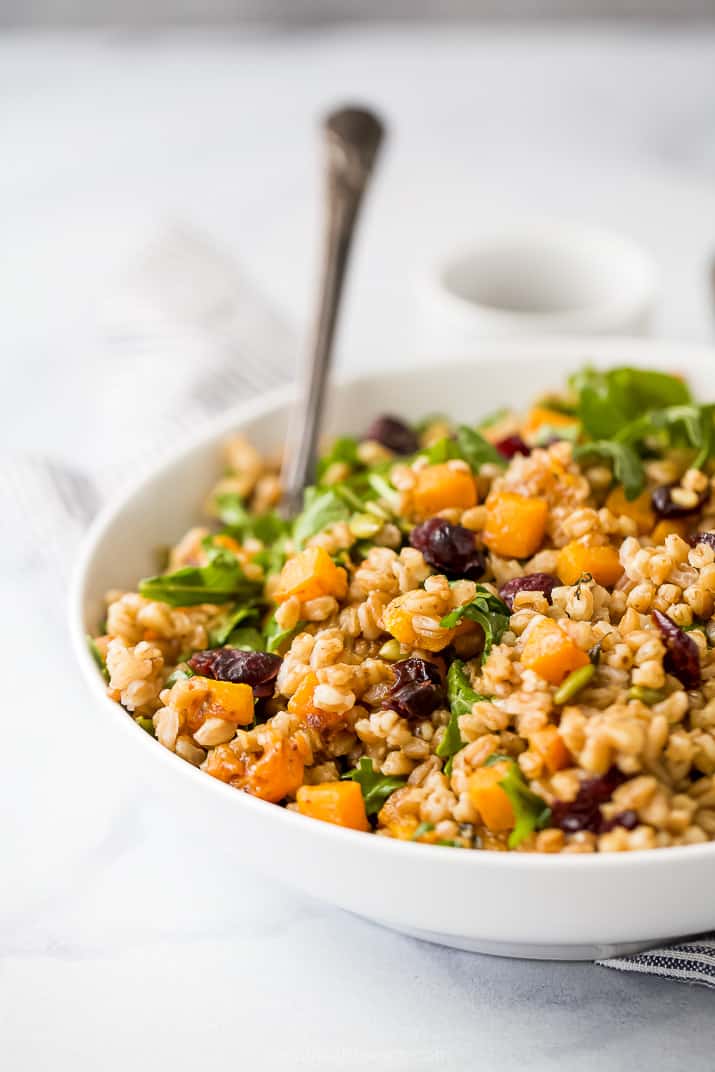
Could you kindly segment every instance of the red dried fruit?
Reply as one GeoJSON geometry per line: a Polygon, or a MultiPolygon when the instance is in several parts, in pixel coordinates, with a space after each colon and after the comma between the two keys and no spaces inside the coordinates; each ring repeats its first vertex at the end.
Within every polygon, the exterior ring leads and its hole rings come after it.
{"type": "Polygon", "coordinates": [[[675,624],[669,616],[657,610],[653,610],[653,617],[663,637],[666,647],[666,651],[663,664],[668,673],[676,677],[687,690],[696,689],[701,685],[701,672],[698,646],[693,639],[675,624]]]}
{"type": "Polygon", "coordinates": [[[396,677],[395,682],[387,694],[384,703],[406,719],[420,719],[429,717],[444,699],[444,691],[441,674],[435,664],[416,657],[394,663],[393,667],[396,677]]]}
{"type": "Polygon", "coordinates": [[[703,544],[711,547],[715,550],[715,532],[698,532],[688,537],[686,541],[694,547],[699,544],[703,544]]]}
{"type": "Polygon", "coordinates": [[[551,825],[569,833],[586,830],[597,834],[603,832],[605,821],[602,815],[600,805],[610,799],[614,790],[627,779],[617,768],[613,767],[602,777],[587,778],[582,781],[576,798],[572,801],[555,801],[552,805],[551,825]]]}
{"type": "Polygon", "coordinates": [[[384,415],[375,419],[368,430],[365,438],[369,440],[375,440],[388,449],[399,455],[408,455],[416,452],[419,448],[418,437],[412,428],[399,418],[388,415],[384,415]]]}
{"type": "Polygon", "coordinates": [[[221,648],[196,652],[187,662],[194,672],[202,676],[235,683],[243,683],[251,686],[256,698],[272,697],[274,690],[274,684],[282,662],[278,655],[262,652],[255,652],[229,648],[221,648]]]}
{"type": "Polygon", "coordinates": [[[453,524],[442,518],[434,517],[415,527],[410,534],[410,542],[413,547],[421,551],[428,565],[451,577],[457,577],[475,580],[480,578],[485,571],[486,561],[484,554],[476,547],[474,533],[462,526],[453,524]]]}
{"type": "Polygon", "coordinates": [[[500,588],[499,593],[501,597],[510,609],[513,610],[513,602],[516,595],[523,591],[541,591],[550,604],[553,589],[561,583],[555,576],[545,573],[533,573],[509,580],[500,588]]]}
{"type": "Polygon", "coordinates": [[[500,454],[509,459],[513,458],[515,455],[520,454],[527,456],[531,453],[531,449],[524,441],[520,435],[516,434],[505,437],[494,444],[500,454]]]}

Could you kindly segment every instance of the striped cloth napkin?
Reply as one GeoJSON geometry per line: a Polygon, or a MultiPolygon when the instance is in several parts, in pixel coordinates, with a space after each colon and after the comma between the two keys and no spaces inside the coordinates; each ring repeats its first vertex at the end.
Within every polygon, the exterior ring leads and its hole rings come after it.
{"type": "MultiPolygon", "coordinates": [[[[15,547],[24,558],[10,567],[40,568],[63,589],[81,535],[110,488],[112,492],[126,470],[159,448],[165,450],[186,431],[240,400],[253,396],[292,378],[297,348],[295,333],[256,292],[235,263],[197,233],[175,227],[159,237],[125,279],[107,313],[106,338],[128,339],[133,353],[112,364],[118,368],[110,389],[114,408],[106,423],[114,432],[112,447],[115,463],[90,474],[41,458],[22,457],[6,460],[0,468],[0,501],[8,554],[15,547]],[[134,400],[130,409],[135,426],[117,428],[123,391],[134,400]],[[149,412],[137,405],[136,380],[139,374],[149,412]],[[123,457],[121,444],[131,443],[131,455],[123,457]],[[169,378],[172,390],[164,389],[169,378]]],[[[703,936],[682,943],[596,962],[605,967],[715,987],[715,937],[703,936]]]]}

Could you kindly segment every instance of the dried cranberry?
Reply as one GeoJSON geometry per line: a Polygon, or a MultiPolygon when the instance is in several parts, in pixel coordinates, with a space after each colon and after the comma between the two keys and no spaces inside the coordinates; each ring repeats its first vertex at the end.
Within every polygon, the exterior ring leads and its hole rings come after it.
{"type": "Polygon", "coordinates": [[[638,814],[633,810],[629,809],[615,815],[611,820],[603,820],[600,826],[599,833],[607,833],[620,826],[628,830],[633,830],[639,823],[638,814]]]}
{"type": "Polygon", "coordinates": [[[514,434],[504,438],[494,444],[498,452],[508,459],[512,458],[517,454],[528,456],[532,449],[526,444],[520,435],[514,434]]]}
{"type": "Polygon", "coordinates": [[[577,796],[573,801],[555,801],[552,807],[552,825],[569,834],[584,830],[600,834],[604,823],[600,806],[611,798],[613,792],[626,778],[615,766],[603,776],[585,779],[581,783],[577,796]]]}
{"type": "Polygon", "coordinates": [[[426,563],[450,577],[464,577],[475,580],[481,577],[485,571],[486,563],[484,554],[476,547],[474,533],[462,526],[453,524],[442,518],[434,517],[414,528],[410,535],[410,544],[423,553],[426,563]]]}
{"type": "Polygon", "coordinates": [[[663,662],[665,669],[680,681],[686,690],[697,689],[701,683],[701,672],[698,646],[693,639],[673,622],[671,618],[658,610],[653,610],[653,617],[663,637],[666,648],[666,652],[663,662]]]}
{"type": "Polygon", "coordinates": [[[388,415],[384,415],[375,419],[369,428],[365,438],[371,440],[375,440],[388,449],[399,455],[406,455],[414,453],[419,449],[419,443],[416,433],[401,419],[388,415]]]}
{"type": "Polygon", "coordinates": [[[699,544],[703,544],[711,547],[715,550],[715,532],[698,532],[688,537],[688,542],[694,547],[699,544]]]}
{"type": "Polygon", "coordinates": [[[691,516],[698,513],[707,500],[709,494],[707,490],[699,496],[696,504],[691,507],[683,507],[674,502],[672,496],[672,490],[680,485],[673,484],[669,485],[662,485],[654,489],[651,495],[651,501],[654,511],[660,516],[666,518],[675,518],[691,516]]]}
{"type": "Polygon", "coordinates": [[[282,661],[280,657],[274,654],[227,648],[220,648],[195,653],[188,661],[190,667],[199,675],[233,683],[243,683],[251,686],[256,698],[272,697],[274,690],[274,684],[282,661]]]}
{"type": "Polygon", "coordinates": [[[509,580],[500,588],[499,594],[511,611],[515,596],[521,591],[541,591],[551,604],[551,595],[553,590],[559,583],[558,579],[553,575],[545,573],[533,573],[509,580]]]}
{"type": "Polygon", "coordinates": [[[435,664],[416,657],[394,663],[393,668],[397,679],[386,696],[386,703],[404,718],[420,719],[428,717],[441,703],[444,697],[444,691],[441,674],[435,664]]]}

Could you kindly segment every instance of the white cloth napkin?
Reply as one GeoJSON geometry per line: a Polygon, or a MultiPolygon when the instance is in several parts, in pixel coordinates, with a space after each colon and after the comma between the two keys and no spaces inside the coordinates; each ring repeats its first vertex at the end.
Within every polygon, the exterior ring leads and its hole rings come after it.
{"type": "MultiPolygon", "coordinates": [[[[233,260],[197,233],[174,227],[161,234],[122,282],[104,315],[104,337],[108,347],[121,346],[123,360],[111,362],[112,374],[96,404],[106,406],[105,423],[112,440],[113,464],[90,473],[64,466],[51,459],[20,457],[6,460],[0,468],[0,501],[6,537],[4,554],[19,558],[9,566],[44,570],[61,589],[82,534],[109,489],[134,462],[139,463],[156,448],[166,449],[181,433],[241,399],[250,397],[291,378],[297,351],[295,334],[250,284],[233,260]]],[[[715,987],[715,937],[703,937],[629,956],[597,961],[601,966],[715,987]]]]}

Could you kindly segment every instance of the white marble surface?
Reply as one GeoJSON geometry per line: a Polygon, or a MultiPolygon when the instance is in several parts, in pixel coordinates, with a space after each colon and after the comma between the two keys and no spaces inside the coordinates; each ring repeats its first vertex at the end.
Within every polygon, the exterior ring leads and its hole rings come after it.
{"type": "MultiPolygon", "coordinates": [[[[419,343],[412,276],[440,249],[499,218],[542,212],[593,219],[628,231],[654,251],[663,272],[664,294],[656,328],[660,333],[707,340],[712,330],[704,268],[715,241],[715,32],[591,32],[426,28],[240,36],[230,33],[142,37],[6,37],[0,41],[0,209],[0,355],[4,385],[0,445],[13,451],[38,450],[90,467],[129,457],[111,374],[132,346],[118,350],[112,300],[124,272],[164,223],[196,225],[230,249],[287,318],[303,323],[313,276],[317,195],[312,123],[334,98],[367,97],[391,117],[395,133],[361,239],[343,334],[344,363],[397,362],[419,343]]],[[[3,556],[0,644],[6,669],[0,756],[0,952],[0,1059],[7,1070],[238,1067],[257,1069],[588,1069],[641,1067],[711,1069],[715,1031],[710,991],[583,966],[512,962],[440,950],[380,930],[245,874],[237,897],[217,860],[175,826],[162,801],[101,750],[67,649],[55,581],[33,556],[3,556]]],[[[177,377],[193,373],[177,358],[177,377]]]]}

